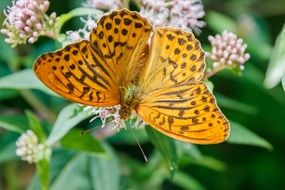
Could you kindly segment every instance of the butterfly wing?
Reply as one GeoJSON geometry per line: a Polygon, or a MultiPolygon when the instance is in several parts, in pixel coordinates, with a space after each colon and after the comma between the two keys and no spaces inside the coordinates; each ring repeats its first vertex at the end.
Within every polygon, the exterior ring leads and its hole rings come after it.
{"type": "Polygon", "coordinates": [[[148,61],[143,70],[140,83],[141,91],[139,95],[140,98],[139,103],[135,109],[139,116],[157,130],[171,137],[182,141],[199,144],[210,144],[222,142],[229,136],[229,123],[216,104],[215,98],[209,91],[204,83],[199,80],[203,77],[205,67],[204,58],[204,53],[201,48],[199,43],[192,34],[184,32],[178,29],[164,28],[157,28],[154,33],[151,43],[150,54],[148,61]]]}
{"type": "Polygon", "coordinates": [[[70,45],[57,52],[44,55],[37,59],[35,63],[34,68],[36,74],[44,84],[57,93],[69,100],[86,105],[99,106],[99,107],[108,106],[112,106],[120,103],[120,91],[121,87],[130,83],[138,73],[145,60],[148,48],[147,41],[152,28],[147,21],[136,13],[123,9],[124,10],[114,11],[110,14],[103,16],[97,24],[97,28],[92,31],[90,35],[90,42],[86,41],[70,45]]]}
{"type": "Polygon", "coordinates": [[[229,136],[229,124],[228,122],[217,106],[214,98],[208,90],[205,84],[200,81],[196,82],[177,85],[171,87],[153,91],[148,96],[148,98],[142,100],[136,109],[139,116],[153,127],[164,134],[173,138],[190,143],[201,144],[212,144],[222,142],[229,136]]]}
{"type": "Polygon", "coordinates": [[[51,53],[40,56],[36,61],[34,65],[34,70],[39,79],[48,87],[60,95],[71,101],[86,105],[99,106],[99,107],[112,106],[119,104],[119,91],[115,75],[112,70],[103,59],[97,47],[93,46],[90,42],[86,41],[66,46],[64,49],[51,53]]]}
{"type": "Polygon", "coordinates": [[[114,11],[110,14],[102,17],[98,23],[96,29],[94,29],[90,36],[90,40],[101,52],[108,65],[113,69],[121,86],[129,84],[134,78],[138,76],[140,69],[145,63],[148,51],[148,44],[147,44],[151,31],[151,27],[149,23],[146,19],[141,17],[138,13],[129,11],[126,9],[121,9],[123,10],[114,11]]]}
{"type": "Polygon", "coordinates": [[[141,76],[141,82],[140,86],[144,89],[144,93],[148,93],[148,92],[158,88],[162,88],[185,82],[194,81],[200,80],[203,75],[205,67],[204,58],[204,53],[201,48],[199,41],[197,41],[192,33],[184,32],[178,29],[174,29],[166,27],[158,27],[155,31],[151,41],[150,54],[149,58],[147,63],[143,69],[141,76]]]}

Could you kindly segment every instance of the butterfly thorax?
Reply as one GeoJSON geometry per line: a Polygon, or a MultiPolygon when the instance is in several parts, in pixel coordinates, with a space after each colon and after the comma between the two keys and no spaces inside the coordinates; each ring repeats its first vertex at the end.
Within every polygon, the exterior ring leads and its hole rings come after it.
{"type": "Polygon", "coordinates": [[[131,84],[126,87],[122,87],[121,94],[121,104],[120,102],[121,107],[119,111],[119,116],[120,114],[121,119],[125,120],[131,117],[133,109],[134,109],[138,102],[137,94],[138,90],[137,85],[131,84]]]}

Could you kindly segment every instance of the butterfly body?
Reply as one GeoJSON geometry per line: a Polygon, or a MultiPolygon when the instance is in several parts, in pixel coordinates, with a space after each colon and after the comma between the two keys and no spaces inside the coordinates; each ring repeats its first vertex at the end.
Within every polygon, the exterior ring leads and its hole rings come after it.
{"type": "Polygon", "coordinates": [[[121,118],[121,119],[126,120],[131,117],[133,111],[136,106],[139,102],[138,95],[138,87],[134,84],[130,84],[122,90],[120,106],[119,114],[121,118]]]}
{"type": "Polygon", "coordinates": [[[68,46],[56,52],[43,55],[37,59],[33,69],[42,82],[55,92],[69,100],[85,105],[97,107],[109,107],[120,105],[119,113],[122,120],[127,120],[134,112],[153,128],[166,135],[185,142],[200,144],[213,144],[225,141],[229,135],[229,123],[216,104],[215,98],[209,91],[205,83],[201,81],[205,69],[204,54],[199,42],[192,33],[188,33],[178,29],[166,27],[159,27],[153,30],[149,22],[137,13],[125,9],[111,12],[99,20],[96,28],[90,33],[90,41],[85,40],[68,46]]]}

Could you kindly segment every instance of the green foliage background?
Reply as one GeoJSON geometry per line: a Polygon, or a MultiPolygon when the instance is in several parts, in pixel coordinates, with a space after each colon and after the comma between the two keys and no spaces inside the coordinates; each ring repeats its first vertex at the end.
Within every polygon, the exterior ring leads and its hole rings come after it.
{"type": "MultiPolygon", "coordinates": [[[[217,145],[197,146],[174,141],[150,129],[144,130],[134,130],[139,139],[150,162],[144,162],[134,138],[129,130],[123,130],[119,133],[105,140],[97,140],[90,135],[80,136],[80,131],[89,127],[100,126],[98,121],[89,124],[88,116],[82,112],[74,113],[75,106],[56,96],[45,88],[34,76],[30,69],[36,57],[43,53],[55,50],[60,46],[53,41],[43,37],[33,45],[24,45],[13,49],[4,42],[4,35],[0,40],[0,189],[56,189],[100,189],[104,190],[113,189],[205,189],[218,190],[225,189],[229,190],[244,189],[280,189],[284,183],[285,156],[284,151],[285,143],[284,139],[285,129],[285,94],[279,81],[275,79],[269,68],[277,68],[284,63],[284,39],[281,34],[276,42],[275,41],[283,26],[285,13],[285,2],[281,0],[204,0],[207,26],[198,38],[206,50],[210,47],[206,36],[219,33],[226,29],[235,32],[246,41],[251,58],[246,64],[242,75],[238,76],[229,71],[224,71],[210,79],[214,85],[214,92],[220,106],[227,117],[231,120],[232,134],[228,142],[217,145]],[[35,165],[30,165],[20,160],[15,153],[15,142],[21,133],[31,128],[42,140],[54,145],[53,152],[51,156],[35,165]],[[245,16],[256,26],[251,33],[247,33],[239,20],[245,16]],[[276,86],[270,90],[264,86],[276,86]]],[[[51,0],[50,11],[55,11],[60,15],[80,6],[83,1],[74,1],[70,0],[62,1],[51,0]]],[[[79,19],[75,18],[65,24],[63,29],[67,30],[81,28],[82,24],[79,19]]],[[[11,4],[10,0],[1,0],[0,5],[0,10],[11,4]]],[[[0,21],[4,21],[4,14],[0,15],[0,21]]]]}

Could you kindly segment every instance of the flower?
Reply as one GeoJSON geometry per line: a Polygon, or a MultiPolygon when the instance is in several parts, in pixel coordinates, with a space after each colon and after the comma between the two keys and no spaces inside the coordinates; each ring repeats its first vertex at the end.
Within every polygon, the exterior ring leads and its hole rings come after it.
{"type": "Polygon", "coordinates": [[[201,0],[175,0],[172,8],[170,11],[171,18],[170,21],[170,25],[173,26],[179,27],[186,30],[189,28],[193,30],[194,32],[199,33],[202,31],[199,29],[205,26],[205,22],[198,19],[202,19],[205,15],[204,8],[202,4],[201,0]]]}
{"type": "Polygon", "coordinates": [[[143,127],[146,125],[141,118],[139,118],[134,112],[133,114],[130,118],[129,120],[125,121],[122,120],[119,114],[119,111],[121,107],[120,105],[115,105],[117,106],[103,108],[105,107],[98,108],[90,106],[85,106],[83,109],[83,111],[85,111],[89,112],[90,115],[94,115],[94,117],[89,121],[91,122],[99,118],[101,120],[102,124],[101,128],[102,127],[103,128],[108,125],[109,126],[113,126],[113,129],[117,129],[118,131],[123,128],[127,129],[126,128],[126,123],[124,122],[129,122],[129,124],[133,127],[138,128],[143,127]]]}
{"type": "Polygon", "coordinates": [[[90,33],[93,29],[97,27],[97,20],[104,14],[102,11],[98,10],[98,11],[96,14],[88,15],[87,18],[88,19],[80,18],[83,23],[84,23],[84,27],[79,29],[76,31],[67,31],[66,34],[66,38],[63,42],[63,46],[74,43],[79,42],[83,40],[88,40],[89,38],[90,33]]]}
{"type": "Polygon", "coordinates": [[[103,129],[106,125],[109,122],[113,124],[114,128],[119,129],[123,127],[125,127],[122,121],[121,121],[119,113],[120,105],[116,105],[118,106],[110,107],[106,107],[98,108],[90,106],[86,106],[83,110],[84,111],[88,111],[90,115],[94,115],[94,117],[89,121],[91,122],[97,119],[99,117],[102,123],[102,127],[103,129]]]}
{"type": "Polygon", "coordinates": [[[243,64],[251,57],[248,53],[245,53],[246,47],[247,49],[247,44],[243,42],[242,38],[238,38],[236,34],[235,34],[231,32],[225,31],[221,34],[217,34],[214,38],[214,36],[209,36],[209,38],[208,38],[210,42],[212,47],[212,51],[210,53],[206,53],[207,57],[211,59],[213,62],[213,67],[220,67],[229,66],[243,70],[244,68],[243,64]]]}
{"type": "Polygon", "coordinates": [[[74,43],[84,40],[88,40],[89,38],[90,33],[93,29],[97,27],[97,21],[102,17],[104,13],[102,10],[109,11],[123,7],[123,2],[120,0],[88,0],[82,4],[84,5],[82,6],[96,9],[97,13],[95,14],[91,14],[87,16],[87,19],[81,17],[81,21],[84,23],[84,27],[79,29],[76,31],[67,31],[66,34],[66,38],[63,42],[63,46],[74,43]]]}
{"type": "Polygon", "coordinates": [[[149,19],[151,23],[155,26],[158,26],[167,25],[168,23],[169,12],[168,5],[165,1],[166,0],[159,0],[155,1],[149,0],[144,0],[142,1],[143,5],[141,8],[140,13],[141,14],[145,17],[149,19]]]}
{"type": "Polygon", "coordinates": [[[110,10],[117,9],[123,6],[121,5],[123,4],[121,0],[87,0],[84,4],[83,2],[83,6],[93,8],[106,10],[110,10]]]}
{"type": "Polygon", "coordinates": [[[40,160],[41,160],[50,154],[50,150],[46,145],[39,143],[38,137],[37,137],[33,131],[29,130],[27,132],[22,134],[16,142],[16,153],[21,159],[30,163],[35,163],[40,160]]]}
{"type": "Polygon", "coordinates": [[[201,32],[201,28],[205,26],[205,22],[200,20],[200,19],[204,17],[205,13],[201,0],[172,0],[174,1],[160,0],[155,1],[147,0],[142,0],[143,5],[141,9],[140,13],[150,20],[154,26],[163,26],[163,25],[182,28],[182,29],[190,31],[194,31],[196,34],[201,32]]]}
{"type": "Polygon", "coordinates": [[[33,43],[37,40],[39,36],[44,35],[52,35],[51,32],[55,25],[57,20],[56,12],[53,12],[50,16],[46,15],[46,11],[48,10],[49,6],[49,0],[14,0],[11,7],[7,7],[4,11],[6,18],[3,23],[4,27],[1,29],[1,33],[5,34],[7,37],[4,41],[12,45],[13,47],[19,44],[24,44],[28,41],[29,43],[33,43]]]}

